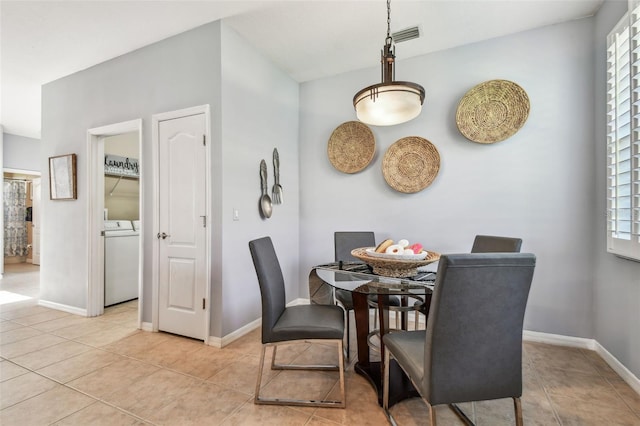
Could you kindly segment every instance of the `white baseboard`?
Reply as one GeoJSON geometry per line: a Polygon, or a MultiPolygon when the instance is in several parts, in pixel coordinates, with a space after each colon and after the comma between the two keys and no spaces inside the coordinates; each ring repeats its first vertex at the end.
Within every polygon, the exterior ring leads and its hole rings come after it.
{"type": "MultiPolygon", "coordinates": [[[[261,326],[261,318],[259,318],[229,334],[222,337],[209,336],[205,344],[212,346],[219,348],[222,348],[228,345],[261,326]]],[[[309,304],[309,299],[299,298],[287,303],[287,307],[299,305],[309,304]]]]}
{"type": "Polygon", "coordinates": [[[87,317],[87,310],[85,309],[75,307],[54,302],[43,300],[38,300],[38,305],[45,307],[62,311],[77,315],[87,317]]]}
{"type": "Polygon", "coordinates": [[[591,339],[568,336],[547,333],[524,330],[523,333],[523,340],[527,341],[550,344],[585,349],[596,350],[596,344],[595,340],[591,339]]]}
{"type": "Polygon", "coordinates": [[[579,348],[584,349],[592,350],[599,354],[609,366],[628,384],[640,395],[640,380],[607,350],[598,342],[594,339],[581,338],[524,330],[523,335],[523,340],[527,341],[579,348]]]}
{"type": "Polygon", "coordinates": [[[148,322],[142,322],[141,325],[141,330],[151,332],[153,331],[153,328],[152,323],[148,322]]]}
{"type": "Polygon", "coordinates": [[[213,336],[209,336],[207,340],[206,344],[219,348],[222,348],[228,345],[237,340],[243,336],[260,327],[261,323],[261,318],[258,318],[250,323],[221,338],[213,336]]]}
{"type": "Polygon", "coordinates": [[[623,380],[627,383],[640,395],[640,380],[608,351],[600,344],[596,341],[596,348],[595,350],[616,373],[620,375],[623,380]]]}

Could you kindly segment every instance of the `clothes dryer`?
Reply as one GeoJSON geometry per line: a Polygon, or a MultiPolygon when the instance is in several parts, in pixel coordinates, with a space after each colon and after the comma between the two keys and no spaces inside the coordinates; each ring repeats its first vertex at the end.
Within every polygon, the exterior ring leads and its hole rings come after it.
{"type": "Polygon", "coordinates": [[[108,220],[104,222],[105,266],[104,276],[105,288],[105,307],[138,298],[139,264],[139,231],[135,230],[130,220],[108,220]]]}

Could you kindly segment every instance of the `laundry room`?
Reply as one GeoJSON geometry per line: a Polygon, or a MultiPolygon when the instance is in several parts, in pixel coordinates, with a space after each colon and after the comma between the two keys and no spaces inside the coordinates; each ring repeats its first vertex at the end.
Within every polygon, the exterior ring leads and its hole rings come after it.
{"type": "Polygon", "coordinates": [[[139,235],[140,225],[140,173],[138,156],[139,150],[138,132],[132,132],[108,137],[104,139],[104,152],[105,156],[104,169],[104,231],[105,257],[104,261],[105,271],[105,307],[133,300],[138,297],[140,239],[139,235]]]}

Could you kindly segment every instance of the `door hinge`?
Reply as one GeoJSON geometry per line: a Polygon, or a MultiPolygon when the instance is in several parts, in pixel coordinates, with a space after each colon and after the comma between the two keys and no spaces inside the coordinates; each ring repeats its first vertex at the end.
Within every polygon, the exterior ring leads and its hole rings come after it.
{"type": "Polygon", "coordinates": [[[203,135],[202,142],[204,147],[205,145],[206,147],[206,135],[203,135]]]}
{"type": "Polygon", "coordinates": [[[202,215],[204,216],[200,216],[203,220],[203,227],[207,228],[206,227],[206,215],[202,215]]]}
{"type": "Polygon", "coordinates": [[[205,307],[205,298],[203,298],[202,301],[202,308],[204,311],[205,307]]]}

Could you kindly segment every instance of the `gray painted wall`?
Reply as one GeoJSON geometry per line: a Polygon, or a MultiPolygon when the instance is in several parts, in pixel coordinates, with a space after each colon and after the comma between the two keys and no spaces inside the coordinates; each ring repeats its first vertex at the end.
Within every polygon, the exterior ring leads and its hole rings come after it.
{"type": "MultiPolygon", "coordinates": [[[[341,123],[356,118],[351,103],[356,90],[379,81],[379,69],[375,67],[302,84],[300,156],[301,172],[301,281],[312,265],[331,260],[333,256],[333,231],[374,230],[377,240],[408,238],[440,253],[469,252],[475,234],[518,236],[523,239],[522,251],[536,253],[538,261],[525,319],[525,329],[588,338],[594,337],[592,285],[595,211],[594,128],[593,19],[582,19],[402,61],[402,44],[397,49],[396,79],[420,82],[426,89],[426,98],[422,114],[413,121],[392,127],[372,127],[377,142],[377,155],[367,169],[355,175],[342,174],[333,168],[327,157],[327,142],[333,130],[341,123]],[[502,142],[486,145],[470,142],[459,133],[455,119],[457,105],[462,96],[475,85],[494,78],[515,81],[527,91],[531,104],[531,111],[527,122],[517,134],[502,142]],[[391,144],[404,136],[421,136],[435,144],[441,156],[441,170],[432,185],[418,194],[401,194],[387,185],[381,173],[382,157],[391,144]]],[[[372,52],[372,65],[376,63],[376,52],[372,52]]]]}
{"type": "MultiPolygon", "coordinates": [[[[139,118],[143,120],[143,154],[146,170],[142,170],[145,189],[143,224],[147,238],[144,243],[144,291],[143,320],[151,322],[151,307],[152,203],[151,118],[153,114],[206,104],[211,105],[213,200],[212,236],[213,289],[211,335],[222,336],[260,317],[259,290],[246,244],[249,237],[273,234],[274,239],[284,241],[283,251],[297,253],[297,187],[291,184],[288,202],[282,209],[276,208],[273,217],[267,224],[258,217],[257,204],[260,191],[258,169],[260,158],[269,159],[273,148],[280,147],[288,161],[282,173],[290,177],[297,175],[297,84],[259,55],[231,30],[217,21],[141,49],[43,86],[43,112],[41,165],[45,166],[47,156],[76,152],[78,156],[78,201],[56,202],[43,199],[43,235],[41,275],[41,299],[81,308],[86,308],[87,268],[87,158],[86,133],[87,129],[139,118]],[[242,220],[231,223],[232,206],[239,208],[242,220]],[[291,249],[290,242],[295,242],[296,250],[291,249]],[[264,120],[266,110],[270,121],[264,120]]],[[[283,260],[284,277],[293,284],[298,273],[296,255],[283,260]]],[[[297,297],[296,291],[292,291],[288,299],[297,297]]],[[[43,187],[49,184],[43,175],[43,187]]]]}
{"type": "Polygon", "coordinates": [[[640,313],[640,263],[619,258],[606,252],[606,224],[605,220],[606,204],[606,152],[605,148],[606,134],[605,118],[606,95],[606,36],[626,11],[626,2],[609,2],[604,3],[596,18],[596,49],[595,68],[596,72],[595,133],[595,153],[596,187],[595,220],[593,228],[596,232],[596,239],[593,252],[594,264],[594,338],[639,378],[640,376],[640,313]]]}
{"type": "Polygon", "coordinates": [[[40,145],[40,140],[22,136],[5,133],[3,137],[4,142],[3,147],[4,160],[3,167],[8,168],[32,171],[41,171],[40,145]]]}
{"type": "MultiPolygon", "coordinates": [[[[378,239],[404,237],[444,253],[468,252],[477,233],[522,236],[524,251],[537,253],[538,263],[525,322],[528,330],[596,339],[636,375],[640,376],[638,331],[639,265],[604,253],[604,202],[603,96],[602,37],[622,13],[623,4],[606,4],[598,17],[556,25],[402,61],[402,45],[398,50],[397,79],[421,82],[428,92],[422,116],[411,122],[388,128],[373,128],[377,141],[377,153],[369,168],[352,176],[335,171],[327,157],[327,141],[335,126],[356,118],[350,103],[354,92],[379,80],[378,66],[298,86],[256,53],[237,34],[218,23],[212,23],[44,86],[43,92],[43,145],[40,167],[45,170],[47,156],[78,152],[79,200],[72,202],[52,202],[44,198],[42,287],[44,299],[79,307],[85,307],[87,271],[82,259],[86,251],[86,129],[142,117],[144,155],[150,155],[151,114],[208,103],[212,110],[213,234],[213,285],[212,336],[224,336],[259,316],[259,293],[246,242],[253,238],[272,234],[288,286],[288,300],[307,296],[307,274],[312,265],[332,259],[334,230],[374,230],[378,239]],[[521,131],[508,140],[491,145],[474,144],[460,135],[454,121],[458,101],[473,85],[498,77],[515,81],[528,92],[532,107],[529,119],[521,131]],[[436,145],[441,155],[441,171],[432,185],[418,194],[401,194],[388,187],[381,174],[381,160],[387,148],[399,138],[413,135],[425,137],[436,145]],[[274,216],[265,222],[256,213],[259,191],[258,162],[267,159],[272,185],[271,151],[276,146],[281,154],[285,204],[274,207],[274,216]],[[240,211],[240,222],[231,221],[234,207],[240,211]]],[[[145,322],[150,320],[150,306],[144,306],[145,322]]],[[[150,284],[145,281],[145,297],[150,300],[150,284]]],[[[145,256],[149,259],[151,243],[146,241],[145,256]]],[[[150,263],[145,261],[145,275],[150,278],[150,263]]],[[[150,172],[144,183],[151,189],[150,172]]],[[[150,226],[150,211],[143,220],[150,226]]]]}
{"type": "MultiPolygon", "coordinates": [[[[52,201],[43,196],[41,287],[41,299],[82,308],[86,307],[88,237],[87,232],[87,129],[142,118],[143,122],[142,158],[151,159],[151,114],[215,102],[219,97],[219,23],[214,23],[165,40],[45,85],[42,90],[42,168],[46,167],[46,157],[70,153],[77,153],[78,179],[78,201],[52,201]]],[[[147,239],[144,244],[144,296],[146,301],[151,302],[151,262],[152,212],[149,208],[141,218],[147,239]]],[[[146,189],[144,204],[151,207],[152,173],[153,161],[145,162],[142,180],[146,189]]],[[[147,302],[143,306],[145,322],[151,320],[151,306],[147,302]]],[[[212,128],[220,127],[216,115],[212,113],[212,128]]],[[[48,186],[48,176],[43,176],[43,188],[48,186]]]]}
{"type": "MultiPolygon", "coordinates": [[[[3,127],[0,123],[0,164],[4,165],[4,136],[3,127]]],[[[0,229],[4,229],[4,213],[0,218],[0,229]]],[[[4,238],[0,238],[0,248],[4,254],[4,238]]],[[[4,271],[4,261],[0,266],[0,278],[2,278],[4,271]]],[[[0,204],[4,205],[3,192],[0,195],[0,204]]],[[[0,181],[3,185],[4,178],[3,180],[3,173],[0,177],[0,181]]]]}
{"type": "Polygon", "coordinates": [[[224,306],[214,313],[220,316],[221,332],[215,336],[225,336],[261,316],[260,292],[248,247],[248,240],[271,235],[285,278],[287,302],[298,297],[298,277],[299,207],[298,168],[298,84],[262,56],[234,31],[222,25],[222,150],[217,167],[222,170],[221,225],[223,231],[221,245],[214,250],[214,257],[224,262],[216,268],[220,281],[214,283],[214,289],[221,289],[224,306]],[[272,218],[265,220],[259,216],[258,203],[261,194],[259,172],[260,159],[264,159],[268,167],[268,188],[270,193],[274,181],[272,155],[274,147],[278,149],[281,162],[280,170],[281,182],[284,188],[284,203],[273,207],[272,218]],[[239,211],[239,221],[233,221],[233,208],[239,211]]]}

